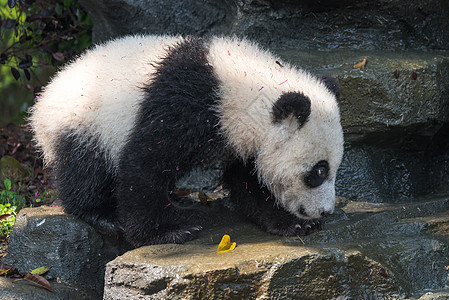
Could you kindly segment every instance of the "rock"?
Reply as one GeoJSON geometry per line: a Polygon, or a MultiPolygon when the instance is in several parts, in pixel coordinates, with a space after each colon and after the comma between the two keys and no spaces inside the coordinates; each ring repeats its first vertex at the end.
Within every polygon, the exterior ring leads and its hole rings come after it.
{"type": "MultiPolygon", "coordinates": [[[[104,299],[196,299],[200,298],[235,299],[262,298],[275,299],[327,299],[340,297],[355,298],[378,298],[401,299],[405,297],[417,297],[430,290],[441,295],[449,295],[442,290],[447,286],[449,272],[447,261],[449,245],[449,197],[433,197],[414,204],[392,204],[362,203],[340,198],[340,207],[334,215],[326,220],[323,230],[308,236],[283,238],[265,233],[236,214],[224,209],[214,202],[205,208],[210,208],[210,212],[200,212],[203,217],[191,216],[208,224],[201,234],[201,238],[182,245],[156,245],[144,247],[125,253],[107,264],[104,280],[104,299]],[[232,241],[237,242],[237,248],[229,252],[217,254],[216,250],[223,234],[229,234],[232,241]]],[[[58,207],[24,208],[18,217],[11,239],[10,252],[3,263],[12,264],[21,271],[28,271],[41,266],[53,266],[49,274],[54,278],[61,278],[62,284],[52,281],[53,293],[25,282],[13,282],[7,278],[0,279],[0,299],[28,299],[32,293],[34,299],[98,299],[102,295],[104,265],[120,252],[116,248],[106,246],[100,236],[89,226],[75,217],[63,214],[58,207]]]]}
{"type": "MultiPolygon", "coordinates": [[[[44,299],[98,299],[102,295],[105,264],[120,253],[116,248],[107,246],[93,228],[74,216],[63,213],[61,207],[42,207],[36,208],[28,208],[22,209],[16,218],[15,224],[10,239],[9,252],[3,263],[12,265],[21,272],[28,272],[41,266],[52,267],[48,275],[54,278],[59,278],[63,285],[51,283],[55,290],[53,294],[45,290],[36,292],[44,299]],[[70,297],[63,296],[72,293],[70,297]]],[[[30,299],[25,296],[30,293],[30,289],[24,287],[24,283],[14,283],[1,286],[2,290],[0,294],[5,293],[17,294],[16,299],[30,299]],[[24,294],[20,293],[22,289],[24,294]]]]}
{"type": "Polygon", "coordinates": [[[271,236],[240,220],[225,221],[213,228],[208,229],[202,234],[202,238],[183,245],[157,245],[144,247],[128,252],[107,264],[105,279],[105,298],[110,299],[265,299],[333,299],[338,297],[363,298],[401,299],[405,297],[418,296],[429,289],[440,290],[446,286],[449,273],[446,269],[449,234],[446,227],[449,222],[449,198],[443,197],[412,205],[385,205],[349,202],[326,223],[323,231],[301,238],[283,238],[271,236]],[[223,234],[229,234],[237,244],[236,250],[219,254],[215,252],[223,234]]]}
{"type": "Polygon", "coordinates": [[[327,249],[323,251],[298,245],[287,245],[281,242],[271,242],[248,243],[243,242],[231,253],[216,254],[216,245],[205,246],[193,245],[186,246],[170,245],[153,246],[132,251],[108,264],[106,274],[105,298],[110,299],[139,299],[144,297],[156,299],[254,299],[258,297],[270,299],[328,299],[344,295],[355,298],[367,295],[396,298],[402,294],[394,292],[400,288],[394,280],[385,278],[378,273],[382,266],[356,251],[343,252],[336,249],[327,249]],[[347,273],[362,275],[351,280],[347,273]],[[362,274],[371,277],[365,279],[362,274]],[[337,286],[341,288],[331,288],[337,286]]]}
{"type": "MultiPolygon", "coordinates": [[[[277,50],[280,56],[293,64],[306,69],[315,74],[331,74],[339,79],[341,87],[341,96],[339,100],[342,118],[342,123],[345,133],[345,141],[352,144],[369,142],[381,146],[402,146],[409,138],[415,138],[419,143],[421,138],[429,142],[432,136],[436,134],[443,124],[449,122],[449,98],[445,95],[449,94],[449,84],[446,79],[449,75],[449,52],[434,53],[424,52],[396,51],[372,51],[356,52],[344,50],[335,51],[331,53],[309,52],[294,50],[277,50]],[[367,64],[364,70],[356,69],[352,66],[367,56],[367,64]],[[416,79],[412,76],[415,71],[416,79]]],[[[422,145],[408,145],[412,147],[422,145]]]]}
{"type": "Polygon", "coordinates": [[[421,300],[445,300],[449,299],[449,290],[446,289],[446,291],[439,292],[433,293],[434,292],[429,292],[423,295],[418,299],[421,300]]]}
{"type": "Polygon", "coordinates": [[[405,140],[412,134],[425,138],[434,135],[443,124],[449,121],[449,84],[446,79],[449,75],[449,52],[437,53],[401,51],[374,51],[356,52],[344,50],[335,51],[331,53],[309,52],[294,50],[285,51],[279,50],[279,54],[287,60],[316,74],[332,74],[339,79],[341,86],[341,96],[339,100],[342,114],[342,125],[345,131],[345,140],[352,144],[360,141],[375,140],[377,145],[383,145],[387,143],[394,145],[403,145],[405,140]],[[364,70],[356,69],[352,66],[367,56],[367,64],[364,70]],[[412,76],[416,72],[416,79],[412,76]]]}
{"type": "Polygon", "coordinates": [[[400,0],[394,0],[378,2],[349,0],[337,2],[333,1],[309,1],[237,0],[220,1],[216,0],[203,2],[191,1],[168,1],[164,0],[146,1],[115,0],[111,1],[96,1],[80,0],[94,21],[93,37],[95,42],[103,41],[120,35],[140,33],[200,35],[209,34],[220,34],[246,36],[269,47],[333,50],[337,49],[366,50],[399,48],[404,49],[448,49],[449,27],[446,17],[449,13],[449,8],[446,2],[441,0],[427,0],[408,3],[406,7],[400,0]]]}
{"type": "MultiPolygon", "coordinates": [[[[142,32],[154,34],[220,34],[245,36],[264,45],[280,55],[284,59],[317,75],[330,74],[338,78],[342,88],[340,103],[345,140],[347,144],[346,154],[338,176],[337,193],[352,200],[380,202],[412,201],[428,193],[449,193],[449,96],[449,24],[446,17],[449,13],[449,7],[445,1],[429,0],[410,3],[405,7],[399,0],[391,0],[377,3],[350,0],[336,3],[331,1],[281,1],[259,0],[212,1],[199,4],[193,1],[154,1],[150,2],[121,0],[105,1],[81,1],[94,20],[94,40],[105,40],[119,35],[142,32]],[[366,68],[362,70],[352,68],[366,56],[366,68]]],[[[185,189],[202,191],[202,187],[196,182],[204,184],[205,180],[193,172],[194,178],[201,178],[185,189]]],[[[222,170],[218,169],[206,174],[209,178],[217,178],[222,170]]]]}
{"type": "Polygon", "coordinates": [[[214,1],[200,2],[192,0],[184,1],[176,1],[170,2],[162,0],[147,2],[149,1],[79,1],[88,12],[94,22],[93,33],[93,40],[97,42],[106,40],[121,35],[153,32],[163,34],[197,34],[214,33],[218,34],[231,31],[237,11],[236,6],[230,2],[222,1],[214,1]]]}
{"type": "Polygon", "coordinates": [[[417,201],[427,194],[445,194],[449,193],[449,152],[442,155],[436,155],[429,151],[406,151],[400,148],[392,149],[368,145],[356,147],[347,147],[337,178],[336,187],[338,194],[352,200],[356,201],[408,203],[417,201]]]}
{"type": "Polygon", "coordinates": [[[53,293],[43,288],[37,286],[25,281],[20,281],[14,282],[14,280],[9,278],[0,277],[0,300],[28,300],[32,299],[35,300],[75,300],[98,299],[98,296],[87,295],[84,290],[65,284],[58,284],[54,281],[51,282],[53,293]]]}
{"type": "Polygon", "coordinates": [[[9,179],[14,182],[20,179],[24,176],[26,175],[26,171],[24,167],[17,160],[10,156],[6,155],[0,159],[0,180],[3,185],[4,178],[5,179],[9,179]]]}

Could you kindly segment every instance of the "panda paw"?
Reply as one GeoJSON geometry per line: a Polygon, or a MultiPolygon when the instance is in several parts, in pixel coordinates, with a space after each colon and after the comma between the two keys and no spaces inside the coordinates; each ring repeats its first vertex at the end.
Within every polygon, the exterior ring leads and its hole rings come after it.
{"type": "Polygon", "coordinates": [[[93,226],[96,231],[103,235],[110,236],[115,236],[119,234],[123,231],[123,227],[117,222],[117,218],[113,215],[109,216],[103,216],[96,214],[86,214],[81,217],[84,221],[93,226]]]}
{"type": "Polygon", "coordinates": [[[294,218],[289,219],[291,220],[278,220],[278,222],[268,222],[265,224],[266,230],[269,233],[282,236],[302,236],[310,234],[318,231],[322,229],[322,222],[319,220],[306,220],[294,218]]]}
{"type": "Polygon", "coordinates": [[[150,233],[150,235],[146,236],[142,236],[142,232],[139,232],[133,235],[125,231],[126,235],[126,239],[135,247],[139,247],[147,245],[164,244],[174,243],[177,244],[182,244],[186,242],[194,239],[198,237],[199,233],[203,228],[201,226],[189,225],[180,227],[176,227],[160,228],[155,232],[150,233]]]}
{"type": "Polygon", "coordinates": [[[198,237],[199,232],[203,229],[201,226],[193,225],[188,225],[174,229],[169,230],[160,235],[155,238],[155,244],[162,244],[171,243],[182,244],[186,242],[194,239],[198,237]]]}

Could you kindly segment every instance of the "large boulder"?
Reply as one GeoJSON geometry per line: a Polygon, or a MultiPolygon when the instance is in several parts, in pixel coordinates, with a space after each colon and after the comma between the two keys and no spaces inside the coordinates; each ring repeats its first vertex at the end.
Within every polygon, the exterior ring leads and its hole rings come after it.
{"type": "Polygon", "coordinates": [[[5,278],[0,286],[0,299],[31,299],[26,296],[35,293],[35,299],[97,299],[102,297],[104,272],[106,263],[121,253],[116,246],[112,246],[107,242],[89,225],[74,216],[65,214],[60,207],[44,207],[22,209],[16,218],[8,249],[8,254],[2,263],[12,265],[18,270],[25,273],[37,268],[44,266],[51,269],[48,275],[57,280],[52,282],[54,292],[53,294],[46,290],[23,282],[19,282],[12,284],[5,278]],[[8,298],[8,295],[15,295],[14,298],[8,298]]]}

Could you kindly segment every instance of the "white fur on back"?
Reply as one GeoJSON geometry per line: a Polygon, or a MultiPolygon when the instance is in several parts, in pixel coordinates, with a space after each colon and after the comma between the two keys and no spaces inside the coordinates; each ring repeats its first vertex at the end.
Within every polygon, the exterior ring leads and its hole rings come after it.
{"type": "Polygon", "coordinates": [[[115,167],[120,152],[133,125],[138,107],[143,98],[143,91],[141,87],[151,82],[151,77],[155,70],[153,63],[161,60],[166,54],[168,47],[180,41],[180,37],[156,36],[129,36],[96,46],[90,50],[60,71],[46,88],[32,109],[31,121],[38,147],[42,149],[46,163],[51,163],[55,158],[56,137],[63,130],[69,129],[82,132],[82,136],[87,138],[91,135],[100,139],[102,149],[106,151],[109,155],[111,167],[115,167]]]}

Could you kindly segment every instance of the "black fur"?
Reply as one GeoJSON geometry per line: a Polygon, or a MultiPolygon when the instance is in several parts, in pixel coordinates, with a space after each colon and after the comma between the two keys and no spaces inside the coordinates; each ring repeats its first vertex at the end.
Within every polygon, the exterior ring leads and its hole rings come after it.
{"type": "Polygon", "coordinates": [[[323,76],[321,79],[321,80],[326,86],[337,98],[340,96],[340,92],[341,90],[340,85],[337,79],[333,77],[329,76],[323,76]]]}
{"type": "Polygon", "coordinates": [[[261,185],[258,180],[254,170],[254,163],[251,161],[245,164],[240,161],[235,161],[225,173],[224,178],[226,185],[231,188],[231,200],[237,204],[239,209],[247,218],[267,232],[278,235],[285,236],[305,235],[321,229],[321,222],[318,220],[307,220],[299,219],[276,204],[274,197],[267,188],[261,185]]]}
{"type": "Polygon", "coordinates": [[[180,226],[173,224],[173,209],[168,196],[176,179],[194,168],[218,160],[224,146],[217,132],[218,118],[213,108],[217,104],[219,83],[206,59],[207,49],[201,39],[191,39],[173,48],[160,64],[152,84],[145,88],[146,98],[138,114],[135,127],[121,155],[118,173],[118,202],[117,211],[119,219],[124,228],[125,236],[134,246],[163,243],[182,243],[193,238],[202,227],[196,226],[180,226]]]}
{"type": "Polygon", "coordinates": [[[311,112],[311,104],[310,99],[301,93],[288,92],[281,95],[278,100],[274,104],[272,110],[272,117],[273,123],[279,123],[290,115],[293,114],[297,121],[299,129],[307,122],[311,112]]]}
{"type": "Polygon", "coordinates": [[[327,161],[320,161],[312,167],[312,169],[308,172],[304,178],[304,182],[308,187],[313,188],[320,186],[328,177],[329,167],[329,165],[327,161]]]}
{"type": "Polygon", "coordinates": [[[99,141],[91,137],[88,141],[85,134],[83,139],[73,131],[64,131],[60,134],[58,146],[55,151],[58,158],[56,163],[53,167],[56,175],[59,197],[62,201],[66,212],[77,215],[95,227],[101,232],[111,234],[119,230],[116,223],[115,208],[116,203],[113,195],[113,190],[115,185],[114,174],[110,173],[106,167],[106,153],[98,147],[99,141]]]}

